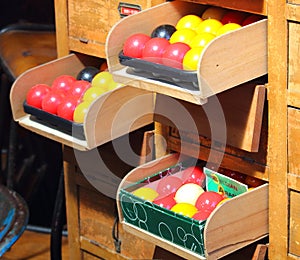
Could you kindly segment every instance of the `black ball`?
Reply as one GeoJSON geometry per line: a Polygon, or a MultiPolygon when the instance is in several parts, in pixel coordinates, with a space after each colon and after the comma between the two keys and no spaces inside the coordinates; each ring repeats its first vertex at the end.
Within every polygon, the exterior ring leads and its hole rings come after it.
{"type": "Polygon", "coordinates": [[[167,38],[165,39],[169,40],[171,36],[176,30],[175,26],[169,24],[165,24],[157,27],[153,30],[151,34],[151,38],[156,38],[154,37],[163,38],[167,38]]]}
{"type": "Polygon", "coordinates": [[[84,80],[90,82],[91,82],[94,76],[100,72],[101,71],[97,68],[92,66],[88,66],[84,68],[78,73],[78,74],[76,78],[78,80],[84,80]]]}

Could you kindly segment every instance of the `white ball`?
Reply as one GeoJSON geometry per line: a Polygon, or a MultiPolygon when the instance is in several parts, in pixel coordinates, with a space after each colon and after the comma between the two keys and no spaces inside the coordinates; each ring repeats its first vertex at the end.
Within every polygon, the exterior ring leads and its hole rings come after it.
{"type": "Polygon", "coordinates": [[[177,190],[174,198],[177,203],[188,203],[194,205],[195,205],[198,198],[204,191],[202,187],[200,185],[192,183],[188,183],[183,185],[177,190]]]}

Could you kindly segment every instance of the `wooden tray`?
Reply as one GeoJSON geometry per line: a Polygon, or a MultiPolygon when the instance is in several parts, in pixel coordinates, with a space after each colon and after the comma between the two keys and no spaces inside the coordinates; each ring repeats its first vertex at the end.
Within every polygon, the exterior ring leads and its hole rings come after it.
{"type": "Polygon", "coordinates": [[[10,96],[13,118],[17,121],[24,127],[36,133],[61,143],[75,148],[79,150],[89,150],[116,138],[147,125],[153,122],[154,100],[153,93],[127,86],[122,87],[108,92],[102,95],[92,103],[86,115],[83,125],[83,138],[61,131],[60,127],[37,121],[32,119],[30,114],[26,113],[24,110],[23,104],[26,98],[26,94],[30,87],[38,83],[51,84],[57,76],[64,74],[76,76],[78,72],[86,66],[74,53],[67,56],[36,67],[27,71],[21,75],[14,83],[11,90],[10,96]]]}
{"type": "Polygon", "coordinates": [[[207,7],[201,4],[181,1],[171,1],[148,9],[122,19],[112,27],[106,41],[106,53],[109,70],[114,76],[115,81],[138,88],[148,90],[167,95],[193,103],[202,105],[207,102],[207,98],[214,95],[261,76],[267,74],[267,20],[265,19],[243,27],[214,39],[205,47],[196,72],[198,81],[198,88],[193,90],[172,84],[141,76],[132,74],[127,71],[129,67],[121,64],[119,59],[119,55],[128,36],[135,33],[144,33],[150,35],[153,29],[162,24],[175,24],[182,16],[192,13],[201,13],[207,7]]]}

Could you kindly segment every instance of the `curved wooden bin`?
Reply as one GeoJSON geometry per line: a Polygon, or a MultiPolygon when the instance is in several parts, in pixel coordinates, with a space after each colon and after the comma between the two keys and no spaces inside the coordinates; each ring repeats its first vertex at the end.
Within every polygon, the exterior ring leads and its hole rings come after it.
{"type": "Polygon", "coordinates": [[[162,24],[175,24],[182,16],[192,13],[202,13],[207,6],[195,3],[180,1],[173,1],[158,5],[122,19],[112,27],[106,41],[106,53],[109,69],[117,82],[167,95],[193,103],[201,105],[207,102],[209,97],[261,76],[267,74],[267,19],[248,25],[224,35],[217,37],[206,46],[198,65],[197,76],[198,82],[198,86],[192,90],[179,87],[173,84],[151,79],[138,75],[133,75],[127,72],[128,67],[121,64],[119,59],[119,55],[128,36],[135,33],[144,33],[150,35],[153,29],[162,24]]]}
{"type": "Polygon", "coordinates": [[[72,135],[62,132],[60,129],[32,120],[31,115],[24,112],[23,103],[26,98],[26,94],[30,87],[38,83],[51,84],[57,76],[64,74],[76,76],[78,72],[86,66],[74,53],[67,56],[47,63],[29,70],[19,76],[12,86],[10,97],[12,111],[14,120],[20,123],[20,125],[36,133],[63,144],[81,150],[89,150],[116,138],[147,125],[153,122],[154,101],[152,92],[141,90],[128,86],[124,86],[108,92],[102,95],[92,103],[82,125],[85,138],[83,140],[72,135]]]}

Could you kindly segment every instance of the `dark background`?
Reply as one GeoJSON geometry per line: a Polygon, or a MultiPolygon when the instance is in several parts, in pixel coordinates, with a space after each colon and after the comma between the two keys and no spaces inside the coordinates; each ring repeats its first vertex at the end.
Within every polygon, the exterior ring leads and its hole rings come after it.
{"type": "MultiPolygon", "coordinates": [[[[21,127],[18,134],[20,142],[18,146],[19,152],[17,161],[16,177],[24,164],[24,160],[34,153],[34,161],[30,167],[24,172],[23,172],[18,184],[13,188],[24,197],[28,205],[30,212],[29,224],[45,227],[51,227],[53,211],[55,203],[58,182],[62,167],[62,148],[60,144],[38,135],[32,133],[21,127]]],[[[0,3],[0,30],[11,24],[22,23],[55,24],[54,5],[54,0],[2,0],[0,3]]]]}
{"type": "Polygon", "coordinates": [[[54,0],[2,0],[0,3],[0,28],[8,24],[14,23],[22,21],[44,23],[50,23],[54,24],[55,19],[54,18],[54,0]]]}

